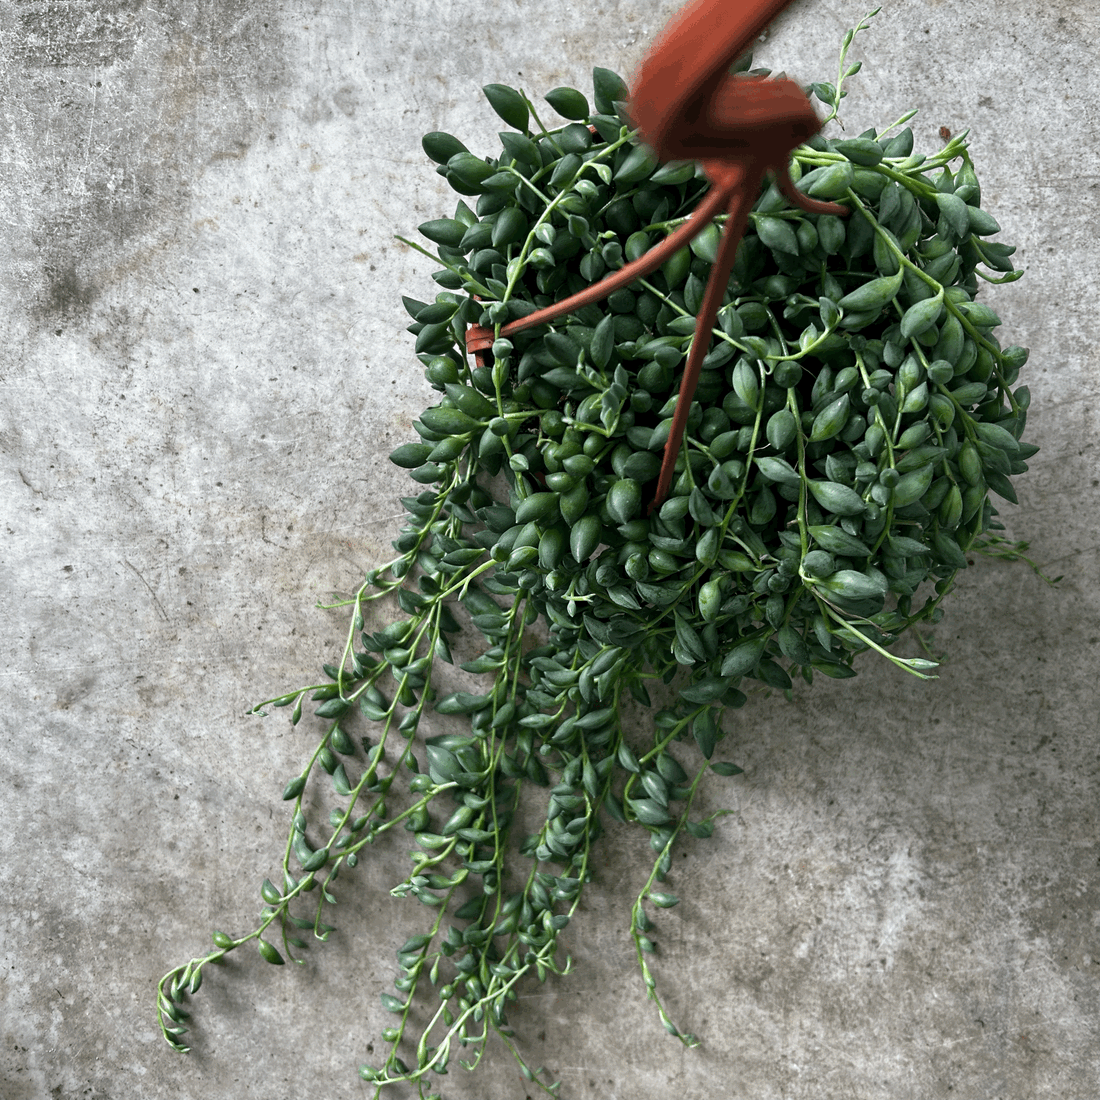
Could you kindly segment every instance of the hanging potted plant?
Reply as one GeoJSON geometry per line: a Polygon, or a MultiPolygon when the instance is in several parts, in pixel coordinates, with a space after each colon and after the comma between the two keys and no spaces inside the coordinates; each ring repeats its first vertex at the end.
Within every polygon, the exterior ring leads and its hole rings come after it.
{"type": "MultiPolygon", "coordinates": [[[[593,70],[593,97],[562,87],[544,97],[569,123],[549,129],[522,92],[492,84],[484,92],[506,125],[497,154],[484,159],[450,134],[427,133],[422,147],[461,198],[452,215],[419,226],[441,264],[433,302],[405,298],[418,358],[438,398],[391,457],[413,480],[395,560],[371,571],[351,599],[347,642],[318,683],[270,698],[255,709],[288,708],[296,725],[309,705],[321,727],[318,743],[283,792],[292,816],[282,870],[263,881],[260,923],[246,935],[213,934],[215,949],[169,971],[158,988],[161,1029],[174,1048],[186,1051],[185,1005],[211,964],[249,941],[274,965],[329,936],[334,881],[389,838],[416,845],[408,875],[389,892],[424,904],[424,930],[399,946],[386,1053],[359,1070],[376,1088],[407,1081],[434,1097],[449,1066],[476,1064],[491,1033],[503,1038],[527,1077],[554,1091],[525,1061],[507,1019],[523,984],[569,969],[561,941],[598,861],[605,816],[647,831],[654,854],[629,913],[641,979],[667,1030],[690,1047],[698,1041],[664,1012],[650,967],[659,910],[678,904],[669,877],[673,844],[711,835],[718,814],[698,816],[694,801],[706,776],[740,771],[719,757],[725,712],[742,708],[755,690],[792,693],[817,677],[850,678],[863,652],[929,679],[935,661],[894,652],[919,623],[935,623],[969,552],[1016,553],[1000,539],[990,492],[1014,502],[1012,483],[1036,448],[1023,441],[1029,391],[1016,383],[1028,352],[997,340],[998,316],[977,298],[980,283],[1013,281],[1012,247],[997,243],[963,134],[929,156],[915,151],[909,115],[851,138],[825,139],[794,102],[781,162],[771,146],[754,157],[686,156],[710,139],[649,120],[647,145],[634,127],[648,108],[612,71],[593,70]],[[658,684],[666,698],[644,732],[623,726],[627,699],[650,707],[658,684]],[[482,679],[476,691],[455,684],[449,666],[476,640],[461,669],[482,679]],[[653,150],[681,141],[684,159],[661,164],[653,150]],[[393,600],[401,614],[384,626],[371,605],[393,600]],[[459,716],[462,728],[440,729],[438,715],[459,716]]],[[[790,88],[743,57],[732,90],[719,80],[691,92],[773,109],[790,88]]],[[[849,44],[864,24],[844,36],[838,82],[808,88],[834,119],[844,94],[849,44]]],[[[744,43],[784,4],[772,2],[737,32],[744,43]]],[[[682,15],[659,48],[684,48],[682,15]]],[[[671,107],[690,115],[688,94],[671,107]]]]}

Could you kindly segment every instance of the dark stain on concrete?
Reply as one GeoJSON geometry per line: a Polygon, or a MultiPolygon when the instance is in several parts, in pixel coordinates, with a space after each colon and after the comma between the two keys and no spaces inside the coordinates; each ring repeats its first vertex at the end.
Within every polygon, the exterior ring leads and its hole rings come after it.
{"type": "Polygon", "coordinates": [[[274,129],[289,72],[274,0],[257,0],[243,7],[204,0],[175,0],[164,10],[133,0],[25,0],[0,10],[0,96],[8,105],[8,165],[0,180],[0,198],[13,214],[8,259],[0,258],[36,327],[52,332],[63,319],[69,326],[93,313],[106,287],[158,259],[188,222],[195,186],[204,173],[247,157],[258,137],[274,129]]]}
{"type": "Polygon", "coordinates": [[[67,710],[88,696],[94,688],[96,681],[96,676],[92,673],[88,673],[62,683],[56,690],[56,704],[59,709],[67,710]]]}
{"type": "Polygon", "coordinates": [[[131,57],[140,31],[142,0],[23,0],[17,4],[15,18],[16,28],[12,54],[13,60],[36,66],[108,65],[131,57]]]}
{"type": "Polygon", "coordinates": [[[74,263],[59,267],[47,264],[44,269],[47,286],[47,305],[50,311],[64,317],[80,312],[94,301],[96,294],[94,287],[82,281],[74,263]]]}

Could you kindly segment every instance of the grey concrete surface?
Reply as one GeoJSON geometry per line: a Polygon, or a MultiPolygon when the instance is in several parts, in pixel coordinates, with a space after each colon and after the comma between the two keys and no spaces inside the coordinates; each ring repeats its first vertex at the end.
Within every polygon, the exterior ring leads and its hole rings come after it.
{"type": "MultiPolygon", "coordinates": [[[[629,75],[677,0],[357,0],[166,0],[25,0],[0,7],[0,200],[6,244],[0,263],[0,484],[2,585],[0,1091],[3,1100],[358,1097],[369,1091],[354,1073],[386,1019],[377,997],[394,978],[393,948],[418,922],[417,906],[386,897],[405,853],[380,852],[345,883],[340,933],[301,969],[268,967],[252,954],[209,976],[195,1002],[194,1054],[181,1058],[163,1044],[153,1018],[156,979],[205,946],[212,928],[251,929],[262,877],[276,871],[286,832],[279,792],[311,742],[284,717],[245,718],[254,701],[309,681],[339,643],[345,620],[312,604],[353,587],[394,538],[406,479],[383,461],[427,402],[399,295],[432,293],[431,264],[391,238],[455,206],[418,146],[425,130],[453,131],[476,150],[501,128],[478,89],[499,80],[538,94],[563,83],[586,89],[596,63],[629,75]]],[[[1096,1100],[1100,1093],[1098,554],[1096,201],[1100,194],[1095,76],[1100,13],[1092,0],[889,0],[851,55],[865,60],[845,114],[852,134],[915,107],[918,149],[938,149],[938,128],[970,129],[984,197],[1027,277],[989,292],[1009,341],[1031,346],[1029,438],[1043,446],[1004,521],[1063,582],[1051,590],[1022,566],[980,560],[964,578],[933,643],[949,655],[939,679],[925,685],[868,658],[858,679],[747,706],[727,744],[745,776],[711,784],[709,802],[734,808],[711,841],[685,845],[672,874],[684,904],[663,917],[657,972],[671,1012],[705,1042],[685,1053],[644,1002],[626,931],[630,902],[648,864],[645,839],[614,830],[569,942],[577,967],[566,980],[525,990],[515,1022],[532,1058],[561,1076],[563,1100],[730,1097],[734,1100],[1096,1100]]],[[[832,78],[840,36],[865,13],[867,0],[803,0],[777,22],[756,57],[803,80],[832,78]]],[[[451,1072],[453,1100],[518,1100],[534,1094],[499,1047],[474,1076],[451,1072]]]]}

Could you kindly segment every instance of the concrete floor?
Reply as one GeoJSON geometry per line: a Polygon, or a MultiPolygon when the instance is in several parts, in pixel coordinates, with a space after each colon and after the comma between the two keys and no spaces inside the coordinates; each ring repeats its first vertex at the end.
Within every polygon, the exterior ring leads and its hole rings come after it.
{"type": "MultiPolygon", "coordinates": [[[[629,75],[678,0],[400,0],[241,0],[25,2],[0,8],[3,225],[0,422],[3,591],[0,875],[0,1095],[5,1100],[206,1100],[367,1095],[355,1072],[387,1018],[377,999],[394,978],[393,949],[417,924],[416,906],[387,899],[404,852],[381,853],[346,881],[341,932],[300,971],[237,958],[195,998],[194,1054],[181,1058],[164,1045],[154,1023],[154,985],[163,971],[202,950],[212,928],[251,929],[263,877],[276,871],[285,835],[279,792],[311,742],[284,717],[244,718],[255,701],[311,680],[342,637],[344,618],[311,605],[355,585],[395,536],[406,479],[383,460],[428,402],[399,296],[432,294],[431,264],[391,238],[455,206],[418,144],[425,130],[453,131],[476,150],[501,127],[478,89],[497,80],[539,94],[564,83],[587,89],[596,63],[629,75]]],[[[970,129],[984,196],[1027,276],[986,296],[1005,321],[1003,340],[1031,346],[1029,439],[1043,446],[1005,523],[1062,582],[1052,590],[1022,566],[981,560],[963,580],[934,641],[950,658],[927,685],[868,658],[860,678],[749,705],[727,745],[746,775],[712,783],[709,803],[735,807],[710,841],[686,845],[672,875],[684,904],[665,916],[657,972],[672,1014],[705,1041],[691,1053],[664,1034],[633,966],[626,924],[648,853],[644,838],[613,831],[571,942],[575,974],[525,991],[516,1020],[531,1057],[561,1076],[563,1100],[727,1096],[737,1100],[1095,1100],[1100,1094],[1100,751],[1095,674],[1100,606],[1096,216],[1096,52],[1100,13],[1093,0],[890,0],[851,54],[866,61],[846,103],[849,133],[917,108],[917,149],[939,148],[938,128],[970,129]]],[[[803,0],[781,17],[756,57],[802,80],[832,79],[840,36],[864,14],[866,0],[803,0]]],[[[501,1047],[474,1076],[452,1071],[451,1100],[517,1100],[531,1093],[501,1047]]]]}

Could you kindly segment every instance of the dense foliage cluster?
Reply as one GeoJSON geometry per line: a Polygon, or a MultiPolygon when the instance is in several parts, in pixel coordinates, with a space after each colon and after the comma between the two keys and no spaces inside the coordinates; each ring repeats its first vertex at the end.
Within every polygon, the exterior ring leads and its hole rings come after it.
{"type": "MultiPolygon", "coordinates": [[[[484,91],[507,125],[498,154],[485,160],[445,133],[426,134],[423,148],[461,196],[453,217],[421,225],[443,265],[433,303],[404,299],[429,383],[443,396],[414,424],[419,437],[390,456],[417,484],[393,563],[370,573],[356,596],[346,650],[322,683],[267,701],[299,717],[308,698],[325,724],[320,744],[283,794],[295,807],[280,884],[264,880],[262,925],[239,939],[215,932],[215,951],[172,971],[161,983],[159,1009],[167,1038],[183,1050],[184,994],[197,991],[205,964],[251,939],[270,963],[332,931],[322,920],[336,874],[397,828],[416,842],[410,875],[391,892],[425,904],[426,928],[400,947],[387,1055],[359,1072],[377,1086],[413,1080],[425,1097],[459,1058],[476,1065],[490,1031],[504,1038],[529,1078],[543,1084],[514,1048],[507,1013],[521,980],[567,969],[559,943],[592,873],[603,813],[648,830],[655,857],[629,921],[644,982],[669,1032],[692,1044],[661,1009],[649,965],[656,909],[677,904],[663,887],[676,838],[709,836],[714,820],[691,815],[703,773],[739,770],[713,759],[725,709],[742,707],[751,683],[789,693],[794,678],[852,677],[854,656],[870,648],[923,677],[934,662],[894,655],[890,648],[913,624],[940,616],[940,602],[994,516],[988,490],[1014,500],[1010,479],[1036,449],[1022,442],[1029,393],[1015,384],[1027,351],[997,342],[998,316],[976,298],[979,281],[1012,279],[1011,248],[986,239],[997,232],[961,136],[931,157],[913,152],[913,132],[895,126],[836,141],[819,137],[795,151],[791,175],[809,195],[849,205],[848,218],[794,211],[770,185],[755,204],[699,383],[670,498],[649,512],[682,369],[720,232],[714,224],[655,273],[558,323],[497,340],[487,366],[468,364],[463,343],[468,324],[500,325],[580,290],[656,244],[688,216],[709,184],[694,163],[658,166],[628,127],[621,78],[596,68],[593,100],[562,87],[545,98],[570,124],[547,131],[521,93],[497,84],[484,91]],[[672,696],[642,737],[622,727],[626,697],[648,706],[654,681],[672,696]],[[474,637],[483,641],[461,669],[484,678],[481,690],[446,690],[443,666],[474,637]],[[368,625],[367,602],[393,592],[402,615],[388,626],[368,625]],[[309,819],[318,772],[336,797],[329,821],[309,819]],[[463,730],[433,733],[434,714],[466,716],[463,730]],[[513,836],[512,824],[534,803],[542,824],[513,836]],[[370,739],[351,735],[363,716],[375,725],[370,739]]],[[[836,114],[843,82],[812,89],[836,114]]]]}

